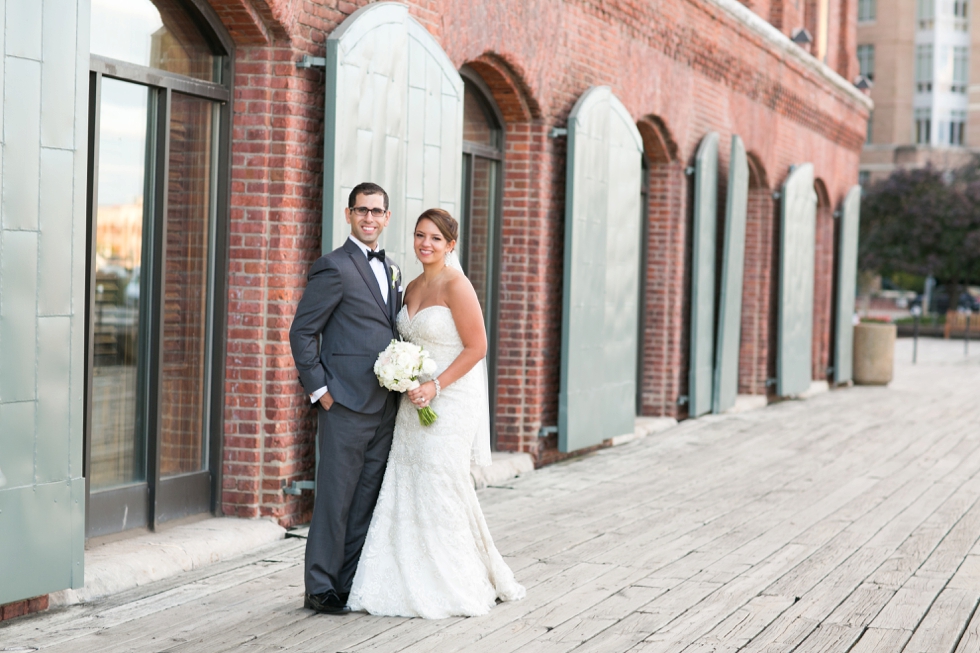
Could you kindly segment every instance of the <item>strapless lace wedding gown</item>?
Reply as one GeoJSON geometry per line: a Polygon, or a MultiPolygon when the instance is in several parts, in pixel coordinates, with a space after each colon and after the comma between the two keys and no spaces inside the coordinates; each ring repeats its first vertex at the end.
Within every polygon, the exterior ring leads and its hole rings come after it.
{"type": "MultiPolygon", "coordinates": [[[[525,591],[495,548],[470,477],[471,446],[479,414],[475,402],[483,402],[482,371],[478,366],[444,390],[430,405],[439,417],[432,426],[421,426],[415,406],[406,398],[401,401],[384,479],[347,602],[351,609],[382,615],[438,619],[453,616],[476,616],[488,613],[498,598],[505,601],[523,598],[525,591]]],[[[438,365],[437,376],[459,355],[463,347],[449,308],[435,305],[421,310],[411,319],[405,307],[397,315],[397,326],[402,337],[425,348],[438,365]]]]}

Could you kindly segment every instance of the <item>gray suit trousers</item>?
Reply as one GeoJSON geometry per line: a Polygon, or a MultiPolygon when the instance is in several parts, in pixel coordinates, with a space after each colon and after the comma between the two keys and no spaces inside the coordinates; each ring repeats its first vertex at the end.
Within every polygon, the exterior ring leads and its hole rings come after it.
{"type": "Polygon", "coordinates": [[[355,412],[335,402],[328,412],[317,406],[320,455],[314,510],[307,542],[305,562],[305,584],[307,593],[316,594],[332,590],[342,595],[349,592],[382,482],[391,444],[399,396],[390,392],[381,411],[369,414],[355,412]]]}

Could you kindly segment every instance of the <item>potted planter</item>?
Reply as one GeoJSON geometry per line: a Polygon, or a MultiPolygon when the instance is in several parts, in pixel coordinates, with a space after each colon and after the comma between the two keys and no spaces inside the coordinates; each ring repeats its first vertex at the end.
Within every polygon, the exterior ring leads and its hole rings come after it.
{"type": "Polygon", "coordinates": [[[869,385],[886,385],[893,379],[894,349],[897,329],[894,324],[876,321],[863,321],[854,326],[853,341],[853,379],[856,384],[869,385]]]}

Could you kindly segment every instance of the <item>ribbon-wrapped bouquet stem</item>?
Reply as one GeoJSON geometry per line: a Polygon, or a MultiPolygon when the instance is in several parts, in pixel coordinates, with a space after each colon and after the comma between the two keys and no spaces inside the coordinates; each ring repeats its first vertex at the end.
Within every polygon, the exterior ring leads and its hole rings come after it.
{"type": "MultiPolygon", "coordinates": [[[[374,371],[381,386],[389,390],[403,393],[420,386],[419,377],[432,375],[437,369],[436,363],[423,348],[410,342],[393,339],[387,348],[381,352],[374,366],[374,371]]],[[[425,426],[430,426],[437,418],[437,414],[428,406],[418,409],[419,422],[425,426]]]]}

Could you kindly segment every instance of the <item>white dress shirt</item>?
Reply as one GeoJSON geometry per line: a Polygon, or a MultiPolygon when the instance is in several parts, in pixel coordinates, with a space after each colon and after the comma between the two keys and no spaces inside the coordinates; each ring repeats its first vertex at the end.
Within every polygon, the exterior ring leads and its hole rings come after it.
{"type": "MultiPolygon", "coordinates": [[[[372,258],[368,262],[378,282],[383,300],[387,303],[389,290],[387,276],[384,264],[377,258],[372,258]]],[[[316,403],[327,391],[327,387],[323,386],[310,394],[311,403],[316,403]]],[[[351,234],[348,239],[355,244],[363,253],[367,258],[368,247],[351,234]]],[[[376,245],[373,249],[377,249],[376,245]]]]}

